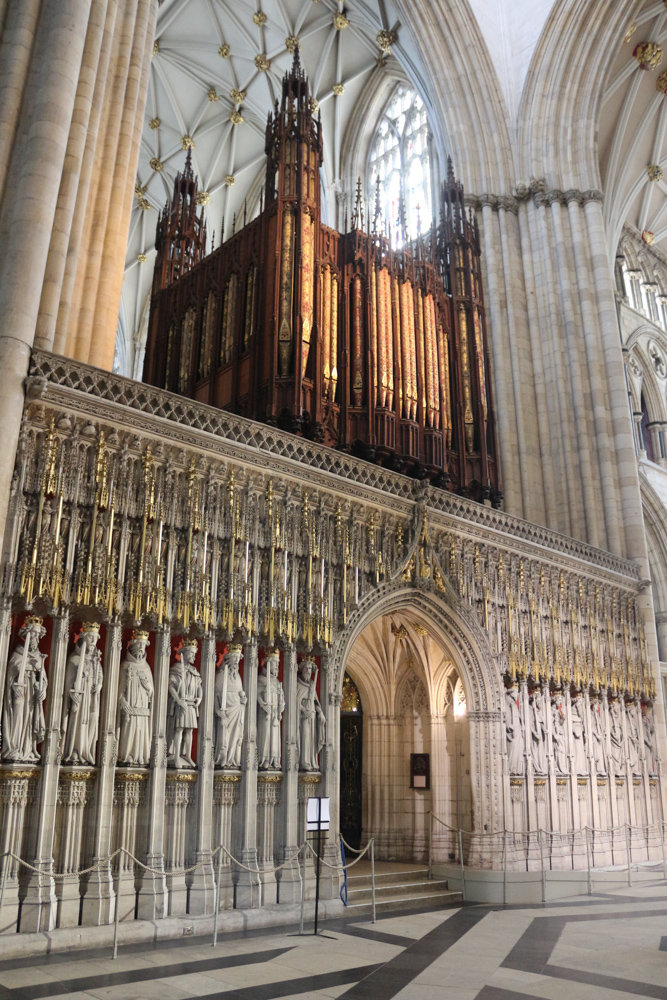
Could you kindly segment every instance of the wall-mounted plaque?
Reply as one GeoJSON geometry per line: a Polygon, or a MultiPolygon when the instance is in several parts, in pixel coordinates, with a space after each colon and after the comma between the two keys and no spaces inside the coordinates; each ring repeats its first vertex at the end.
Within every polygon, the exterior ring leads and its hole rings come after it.
{"type": "Polygon", "coordinates": [[[410,756],[410,788],[430,790],[430,758],[428,753],[412,753],[410,756]]]}

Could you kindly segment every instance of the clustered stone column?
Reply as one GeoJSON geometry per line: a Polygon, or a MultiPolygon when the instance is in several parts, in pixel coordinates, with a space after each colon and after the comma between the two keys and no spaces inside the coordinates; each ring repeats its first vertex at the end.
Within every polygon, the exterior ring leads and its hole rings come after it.
{"type": "MultiPolygon", "coordinates": [[[[49,653],[42,649],[48,631],[41,617],[27,616],[19,629],[17,646],[8,657],[2,704],[3,731],[0,794],[3,804],[2,849],[30,860],[36,871],[20,872],[16,862],[9,862],[0,923],[3,932],[77,926],[81,911],[84,924],[111,923],[118,906],[120,919],[213,912],[217,866],[211,854],[222,843],[220,907],[299,902],[301,877],[296,852],[305,835],[305,802],[323,786],[320,755],[334,761],[326,742],[335,720],[324,712],[317,693],[318,667],[310,656],[298,664],[294,646],[284,652],[284,684],[279,679],[280,651],[268,649],[260,667],[256,642],[230,646],[217,656],[215,635],[173,641],[167,628],[135,629],[124,643],[119,623],[107,624],[105,645],[100,649],[100,625],[89,621],[71,629],[67,615],[52,618],[49,653]],[[53,873],[71,873],[71,878],[54,880],[53,873]],[[79,876],[80,869],[98,864],[92,872],[79,876]],[[294,859],[276,874],[278,863],[294,859]]],[[[307,892],[312,893],[313,863],[309,857],[307,892]]],[[[329,691],[325,667],[321,688],[326,705],[329,691]]]]}

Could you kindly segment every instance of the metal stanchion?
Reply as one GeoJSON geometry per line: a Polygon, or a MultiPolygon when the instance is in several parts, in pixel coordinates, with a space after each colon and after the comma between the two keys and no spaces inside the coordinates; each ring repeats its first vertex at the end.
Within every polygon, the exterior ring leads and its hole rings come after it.
{"type": "Polygon", "coordinates": [[[429,820],[428,843],[428,876],[429,880],[432,879],[432,841],[433,819],[433,815],[432,811],[429,811],[429,820]]]}
{"type": "Polygon", "coordinates": [[[459,851],[461,874],[461,883],[462,901],[465,902],[465,874],[463,852],[462,830],[459,827],[458,834],[458,839],[459,851]]]}
{"type": "Polygon", "coordinates": [[[221,871],[222,863],[222,856],[223,852],[220,846],[218,853],[218,859],[217,882],[215,896],[215,909],[214,918],[213,941],[212,945],[215,949],[217,945],[218,925],[218,918],[220,906],[221,871]]]}
{"type": "Polygon", "coordinates": [[[375,871],[374,848],[374,838],[371,842],[371,880],[372,902],[372,923],[376,923],[376,908],[375,885],[375,871]]]}
{"type": "Polygon", "coordinates": [[[629,824],[625,824],[625,829],[626,853],[628,872],[627,882],[628,886],[632,886],[631,856],[630,837],[630,831],[629,824]]]}
{"type": "Polygon", "coordinates": [[[503,832],[503,904],[507,905],[508,882],[507,875],[507,832],[505,829],[503,832]]]}
{"type": "Polygon", "coordinates": [[[587,867],[587,891],[590,896],[592,893],[592,882],[591,863],[590,856],[589,833],[589,829],[586,825],[584,829],[586,845],[587,867]]]}
{"type": "MultiPolygon", "coordinates": [[[[304,873],[302,872],[300,860],[299,863],[300,887],[300,935],[303,935],[304,917],[304,898],[305,894],[304,885],[304,873]]],[[[304,871],[305,869],[306,859],[307,855],[304,850],[304,871]]]]}
{"type": "Polygon", "coordinates": [[[121,861],[122,853],[118,853],[118,865],[116,885],[115,911],[114,922],[113,960],[117,959],[118,938],[120,903],[121,868],[121,861]]]}
{"type": "MultiPolygon", "coordinates": [[[[6,853],[3,857],[3,865],[2,878],[0,886],[0,916],[2,913],[5,890],[10,857],[9,853],[6,853]]],[[[664,854],[664,847],[663,849],[663,856],[664,854]]]]}
{"type": "Polygon", "coordinates": [[[544,854],[542,834],[542,830],[538,828],[538,838],[540,850],[541,872],[542,894],[542,902],[546,903],[546,875],[544,859],[544,854]]]}
{"type": "MultiPolygon", "coordinates": [[[[667,882],[667,855],[665,849],[665,823],[661,820],[658,824],[661,836],[661,844],[663,868],[663,877],[667,882]]],[[[1,909],[1,902],[0,907],[1,909]]]]}

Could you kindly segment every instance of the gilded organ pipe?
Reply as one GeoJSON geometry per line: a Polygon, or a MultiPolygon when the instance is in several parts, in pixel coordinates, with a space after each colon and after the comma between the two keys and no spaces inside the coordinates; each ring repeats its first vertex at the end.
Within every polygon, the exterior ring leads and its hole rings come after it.
{"type": "Polygon", "coordinates": [[[331,278],[331,310],[330,359],[331,371],[330,378],[329,397],[331,402],[335,402],[338,377],[337,357],[338,359],[338,280],[336,275],[332,273],[331,278]]]}
{"type": "Polygon", "coordinates": [[[322,352],[323,374],[323,397],[328,399],[331,374],[331,295],[332,288],[330,267],[325,266],[321,273],[322,305],[322,352]]]}

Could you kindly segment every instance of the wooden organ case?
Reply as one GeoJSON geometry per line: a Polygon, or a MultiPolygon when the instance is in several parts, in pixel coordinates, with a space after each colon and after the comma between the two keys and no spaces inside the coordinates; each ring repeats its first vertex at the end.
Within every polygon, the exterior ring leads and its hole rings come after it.
{"type": "Polygon", "coordinates": [[[395,248],[380,230],[377,209],[365,232],[359,196],[349,232],[341,234],[321,223],[322,132],[297,55],[283,81],[281,102],[269,116],[266,133],[267,174],[264,201],[259,214],[207,256],[204,220],[197,213],[197,180],[187,159],[185,173],[177,177],[172,200],[160,215],[144,378],[149,383],[344,450],[476,500],[498,505],[501,497],[497,474],[494,420],[486,343],[478,228],[472,213],[466,214],[462,185],[455,181],[451,163],[440,200],[440,221],[436,231],[395,248]]]}

